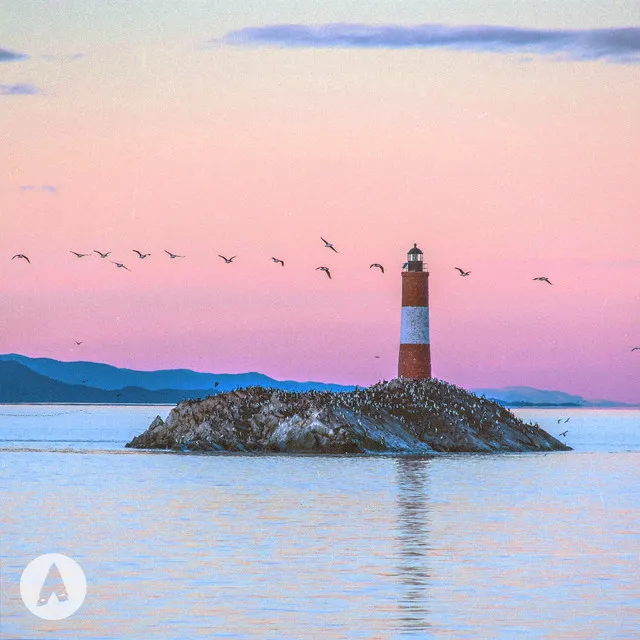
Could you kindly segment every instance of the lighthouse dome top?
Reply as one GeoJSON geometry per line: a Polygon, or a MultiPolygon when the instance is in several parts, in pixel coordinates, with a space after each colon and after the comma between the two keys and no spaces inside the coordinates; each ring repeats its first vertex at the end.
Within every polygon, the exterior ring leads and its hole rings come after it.
{"type": "Polygon", "coordinates": [[[418,247],[417,249],[417,244],[414,244],[413,248],[409,250],[408,255],[422,255],[423,253],[418,247]]]}

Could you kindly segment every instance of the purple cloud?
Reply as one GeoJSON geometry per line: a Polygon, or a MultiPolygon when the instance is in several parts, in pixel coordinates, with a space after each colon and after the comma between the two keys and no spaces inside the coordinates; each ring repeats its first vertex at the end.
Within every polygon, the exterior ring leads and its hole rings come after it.
{"type": "Polygon", "coordinates": [[[29,58],[26,54],[19,53],[4,49],[0,48],[0,62],[8,62],[21,60],[29,58]]]}
{"type": "Polygon", "coordinates": [[[40,56],[44,59],[51,62],[72,62],[86,57],[86,54],[82,53],[73,53],[75,54],[63,55],[59,55],[47,54],[40,56]]]}
{"type": "Polygon", "coordinates": [[[487,52],[552,55],[575,60],[602,60],[621,63],[640,63],[640,27],[560,30],[496,26],[453,26],[430,24],[407,26],[350,24],[338,23],[321,25],[276,25],[260,27],[250,27],[229,32],[220,40],[209,41],[231,45],[255,45],[293,47],[412,48],[432,49],[443,48],[487,52]]]}
{"type": "Polygon", "coordinates": [[[23,84],[14,84],[8,85],[0,84],[0,95],[36,95],[41,93],[41,91],[33,85],[29,84],[21,83],[23,84]]]}
{"type": "Polygon", "coordinates": [[[57,193],[57,188],[53,185],[22,185],[19,187],[21,191],[43,191],[51,193],[57,193]]]}

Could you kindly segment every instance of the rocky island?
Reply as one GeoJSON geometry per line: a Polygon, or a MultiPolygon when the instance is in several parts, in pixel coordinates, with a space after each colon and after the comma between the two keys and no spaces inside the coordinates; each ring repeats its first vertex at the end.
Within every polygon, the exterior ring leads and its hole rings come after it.
{"type": "Polygon", "coordinates": [[[534,424],[526,423],[497,403],[437,379],[419,380],[397,379],[347,392],[315,391],[291,392],[261,387],[251,387],[223,393],[196,400],[185,400],[176,406],[165,421],[158,416],[147,430],[126,445],[131,448],[203,451],[318,453],[322,454],[371,453],[433,454],[439,452],[522,452],[571,450],[567,446],[534,424]]]}

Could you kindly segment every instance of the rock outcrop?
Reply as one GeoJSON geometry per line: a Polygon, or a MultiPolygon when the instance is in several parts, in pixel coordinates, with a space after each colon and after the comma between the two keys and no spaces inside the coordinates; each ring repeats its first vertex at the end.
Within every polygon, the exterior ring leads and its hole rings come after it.
{"type": "Polygon", "coordinates": [[[500,405],[450,384],[433,379],[421,381],[398,379],[347,392],[312,391],[294,392],[255,387],[228,392],[198,400],[186,400],[175,406],[165,422],[158,416],[146,431],[132,440],[126,447],[185,451],[225,451],[313,453],[375,453],[432,454],[438,452],[512,452],[570,450],[567,446],[535,425],[525,423],[500,405]]]}

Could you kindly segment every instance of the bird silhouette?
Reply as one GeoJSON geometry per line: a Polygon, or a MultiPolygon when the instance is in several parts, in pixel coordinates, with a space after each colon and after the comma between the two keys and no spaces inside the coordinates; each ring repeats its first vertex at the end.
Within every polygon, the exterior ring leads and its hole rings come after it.
{"type": "Polygon", "coordinates": [[[77,341],[76,339],[75,344],[79,346],[79,345],[83,344],[83,341],[77,341]]]}
{"type": "Polygon", "coordinates": [[[22,254],[17,254],[12,257],[12,260],[16,258],[23,259],[27,261],[30,265],[30,260],[26,255],[22,254]]]}
{"type": "Polygon", "coordinates": [[[567,423],[570,419],[570,417],[569,417],[565,419],[564,422],[565,423],[567,423]]]}
{"type": "Polygon", "coordinates": [[[459,271],[461,277],[465,277],[470,275],[472,273],[469,271],[465,271],[462,269],[458,267],[455,267],[455,269],[459,271]]]}
{"type": "Polygon", "coordinates": [[[111,251],[104,253],[97,250],[94,250],[94,253],[97,253],[102,259],[106,258],[110,255],[111,251]]]}
{"type": "Polygon", "coordinates": [[[552,285],[552,284],[548,278],[549,277],[537,277],[532,279],[535,281],[542,281],[552,285]]]}
{"type": "Polygon", "coordinates": [[[380,269],[381,273],[384,274],[384,268],[381,264],[377,263],[374,263],[370,265],[370,269],[372,268],[376,268],[380,269]]]}
{"type": "Polygon", "coordinates": [[[334,246],[334,245],[323,238],[321,236],[321,240],[325,243],[325,247],[330,249],[337,253],[338,253],[337,249],[334,246]]]}
{"type": "Polygon", "coordinates": [[[184,258],[185,256],[172,253],[166,250],[164,250],[169,256],[172,259],[180,258],[184,258]]]}
{"type": "Polygon", "coordinates": [[[324,266],[322,266],[317,268],[316,269],[316,270],[320,270],[325,272],[329,279],[331,279],[331,275],[329,270],[330,269],[324,266]]]}
{"type": "Polygon", "coordinates": [[[284,266],[284,261],[280,259],[273,257],[271,259],[274,263],[278,264],[278,263],[282,266],[284,266]]]}
{"type": "Polygon", "coordinates": [[[559,436],[563,437],[567,437],[566,436],[568,432],[568,430],[565,430],[565,431],[559,434],[559,436]]]}
{"type": "Polygon", "coordinates": [[[403,263],[402,268],[403,269],[404,269],[408,268],[409,264],[410,263],[407,262],[403,263]]]}
{"type": "Polygon", "coordinates": [[[226,257],[219,254],[218,253],[218,257],[222,258],[225,262],[227,264],[233,263],[232,262],[236,256],[232,256],[231,258],[226,258],[226,257]]]}
{"type": "Polygon", "coordinates": [[[143,253],[137,250],[131,250],[136,253],[137,253],[139,258],[142,259],[144,259],[152,254],[149,253],[143,253]]]}
{"type": "Polygon", "coordinates": [[[77,257],[77,258],[81,258],[90,256],[90,254],[84,254],[76,252],[72,250],[69,251],[77,257]]]}
{"type": "Polygon", "coordinates": [[[117,266],[119,268],[123,268],[128,271],[130,271],[123,263],[119,263],[114,261],[109,261],[111,262],[117,266]]]}
{"type": "Polygon", "coordinates": [[[632,352],[638,350],[640,350],[640,346],[638,347],[633,347],[631,350],[632,352]]]}

